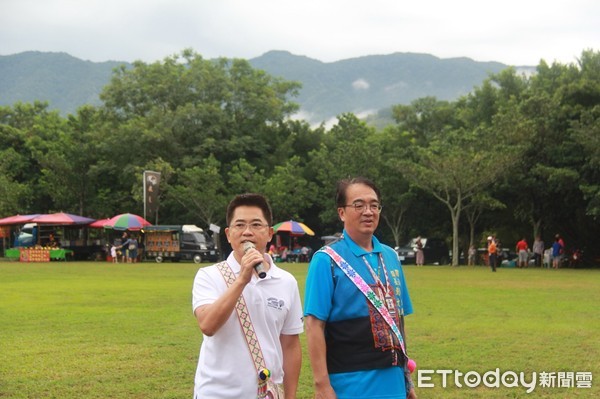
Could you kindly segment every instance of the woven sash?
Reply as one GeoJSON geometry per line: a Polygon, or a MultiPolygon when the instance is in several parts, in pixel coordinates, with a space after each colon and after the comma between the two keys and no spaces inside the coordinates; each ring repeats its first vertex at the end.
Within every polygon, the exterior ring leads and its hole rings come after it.
{"type": "MultiPolygon", "coordinates": [[[[243,294],[238,297],[235,307],[241,327],[243,332],[258,375],[257,398],[275,398],[280,397],[270,392],[274,389],[270,379],[270,372],[266,367],[265,360],[250,317],[243,294]]],[[[235,277],[231,267],[224,261],[217,264],[217,268],[221,273],[228,288],[235,281],[235,277]]]]}
{"type": "Polygon", "coordinates": [[[330,246],[326,246],[320,250],[331,257],[335,263],[346,275],[365,296],[381,315],[390,327],[398,339],[401,348],[404,355],[408,358],[405,348],[404,341],[402,335],[385,304],[375,293],[359,274],[355,271],[349,263],[345,260],[334,250],[330,246]]]}

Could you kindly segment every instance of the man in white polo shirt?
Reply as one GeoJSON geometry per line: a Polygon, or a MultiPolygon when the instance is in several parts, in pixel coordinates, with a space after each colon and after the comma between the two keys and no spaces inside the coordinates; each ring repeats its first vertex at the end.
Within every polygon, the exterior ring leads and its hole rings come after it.
{"type": "Polygon", "coordinates": [[[299,335],[303,330],[302,309],[296,280],[290,273],[277,267],[265,250],[273,235],[271,208],[265,198],[258,194],[243,194],[235,197],[227,207],[225,234],[233,249],[226,262],[233,272],[234,281],[228,286],[221,271],[217,265],[202,268],[198,271],[193,284],[193,311],[204,337],[201,348],[195,380],[194,399],[226,398],[237,399],[253,399],[257,398],[258,378],[257,369],[235,308],[238,298],[243,295],[265,362],[274,383],[283,385],[286,399],[295,399],[301,364],[301,350],[299,335]],[[261,263],[266,272],[266,277],[260,279],[254,266],[261,263]]]}

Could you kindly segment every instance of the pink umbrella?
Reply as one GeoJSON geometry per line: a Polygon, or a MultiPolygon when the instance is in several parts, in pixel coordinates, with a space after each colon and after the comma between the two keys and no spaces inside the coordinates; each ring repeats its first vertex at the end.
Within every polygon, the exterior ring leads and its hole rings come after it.
{"type": "Polygon", "coordinates": [[[33,214],[29,215],[16,215],[0,219],[0,225],[9,225],[22,224],[30,222],[35,217],[39,216],[39,214],[33,214]]]}
{"type": "Polygon", "coordinates": [[[30,220],[31,223],[47,224],[64,225],[84,224],[88,224],[95,221],[95,219],[85,217],[71,214],[60,212],[59,213],[40,215],[30,220]]]}

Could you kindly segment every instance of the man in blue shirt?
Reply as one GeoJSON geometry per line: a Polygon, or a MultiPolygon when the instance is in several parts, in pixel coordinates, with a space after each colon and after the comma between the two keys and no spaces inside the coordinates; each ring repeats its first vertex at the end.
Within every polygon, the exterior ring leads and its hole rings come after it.
{"type": "MultiPolygon", "coordinates": [[[[414,399],[416,395],[406,365],[407,359],[402,348],[403,343],[399,340],[380,312],[367,298],[352,279],[348,277],[326,252],[318,251],[311,260],[306,282],[305,303],[305,316],[309,356],[311,360],[317,398],[414,399]]],[[[390,247],[380,243],[373,234],[378,226],[381,208],[380,192],[373,182],[365,178],[355,178],[338,181],[336,200],[338,215],[344,225],[343,238],[330,246],[369,286],[389,312],[397,327],[403,332],[404,316],[412,313],[412,306],[401,267],[396,252],[390,247]]]]}

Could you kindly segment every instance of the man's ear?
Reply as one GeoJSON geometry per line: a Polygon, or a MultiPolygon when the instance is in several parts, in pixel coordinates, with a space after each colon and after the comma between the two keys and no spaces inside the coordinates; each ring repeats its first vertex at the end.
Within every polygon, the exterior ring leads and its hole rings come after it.
{"type": "Polygon", "coordinates": [[[337,208],[338,216],[342,222],[344,222],[345,214],[345,209],[342,207],[337,208]]]}

